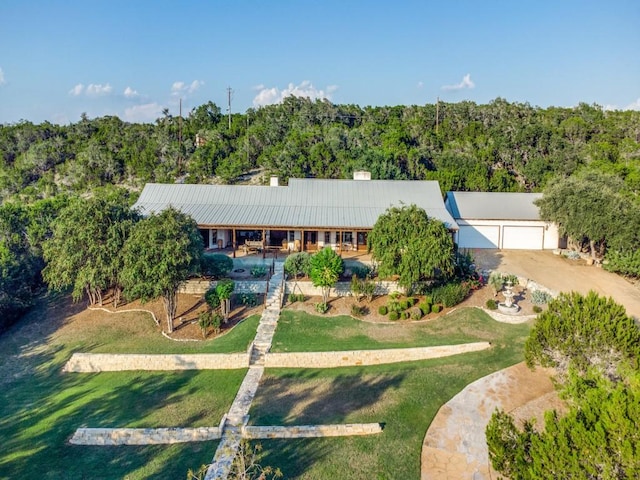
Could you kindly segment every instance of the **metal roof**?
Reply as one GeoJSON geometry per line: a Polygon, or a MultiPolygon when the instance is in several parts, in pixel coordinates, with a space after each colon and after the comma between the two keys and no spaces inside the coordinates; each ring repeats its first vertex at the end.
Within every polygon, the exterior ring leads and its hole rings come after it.
{"type": "Polygon", "coordinates": [[[146,184],[135,206],[143,214],[161,211],[171,206],[193,217],[200,226],[264,228],[275,227],[284,228],[371,229],[379,216],[391,206],[415,204],[425,210],[429,216],[441,220],[450,228],[457,229],[457,225],[445,207],[437,181],[348,180],[290,179],[288,186],[211,185],[177,184],[146,184]]]}
{"type": "Polygon", "coordinates": [[[533,202],[542,197],[542,193],[519,193],[497,192],[447,192],[446,205],[452,216],[456,219],[511,220],[540,220],[539,209],[533,202]]]}

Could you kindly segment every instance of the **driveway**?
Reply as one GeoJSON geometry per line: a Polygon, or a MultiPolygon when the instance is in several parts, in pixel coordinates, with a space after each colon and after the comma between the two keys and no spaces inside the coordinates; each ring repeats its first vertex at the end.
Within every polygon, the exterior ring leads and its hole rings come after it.
{"type": "Polygon", "coordinates": [[[589,266],[580,260],[570,260],[548,251],[494,250],[476,250],[473,252],[477,264],[480,268],[500,271],[504,273],[510,273],[527,278],[556,292],[576,291],[586,295],[591,289],[602,295],[611,297],[626,308],[628,314],[640,319],[640,288],[621,277],[594,266],[589,266]]]}
{"type": "MultiPolygon", "coordinates": [[[[477,380],[441,407],[426,433],[422,449],[421,480],[470,479],[475,480],[497,478],[489,463],[484,431],[493,411],[498,408],[511,413],[521,420],[537,416],[538,426],[543,422],[542,412],[551,409],[561,410],[563,406],[554,390],[549,371],[539,368],[532,372],[522,363],[477,380]]],[[[474,255],[479,268],[514,274],[531,280],[556,292],[575,291],[585,294],[592,290],[602,295],[609,296],[625,307],[629,315],[640,318],[640,288],[618,276],[580,261],[572,261],[545,251],[487,250],[475,250],[474,255]]]]}

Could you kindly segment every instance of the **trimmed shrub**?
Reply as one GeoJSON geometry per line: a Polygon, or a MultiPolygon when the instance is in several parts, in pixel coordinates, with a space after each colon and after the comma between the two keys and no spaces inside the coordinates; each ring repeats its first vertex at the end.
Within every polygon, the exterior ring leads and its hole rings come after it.
{"type": "Polygon", "coordinates": [[[294,293],[290,293],[288,296],[288,299],[289,303],[295,303],[298,299],[298,295],[294,293]]]}
{"type": "Polygon", "coordinates": [[[542,307],[538,305],[534,305],[533,308],[533,312],[537,314],[541,313],[543,311],[542,307]]]}
{"type": "Polygon", "coordinates": [[[209,276],[215,279],[226,277],[233,268],[233,260],[229,257],[223,254],[204,254],[201,263],[201,271],[205,276],[209,276]]]}
{"type": "Polygon", "coordinates": [[[297,278],[300,276],[309,275],[310,264],[309,266],[310,257],[309,253],[305,252],[299,252],[291,254],[287,257],[283,265],[285,273],[290,276],[297,278]]]}
{"type": "Polygon", "coordinates": [[[329,309],[329,305],[326,303],[321,302],[315,304],[315,308],[316,312],[323,314],[325,314],[329,309]]]}
{"type": "Polygon", "coordinates": [[[428,315],[431,311],[431,303],[426,302],[422,302],[421,304],[420,302],[419,308],[421,311],[423,315],[428,315]]]}
{"type": "Polygon", "coordinates": [[[267,271],[266,267],[262,265],[258,265],[260,266],[254,266],[251,270],[250,272],[253,277],[256,278],[264,277],[266,275],[267,271]]]}
{"type": "Polygon", "coordinates": [[[360,279],[364,279],[369,276],[370,276],[372,272],[371,267],[370,267],[366,265],[351,265],[350,269],[353,275],[360,279]]]}
{"type": "Polygon", "coordinates": [[[306,301],[305,300],[305,295],[303,293],[299,293],[297,296],[297,301],[302,302],[306,301]]]}
{"type": "Polygon", "coordinates": [[[404,299],[399,302],[399,306],[401,310],[405,310],[409,308],[410,306],[409,301],[406,299],[404,299]]]}
{"type": "Polygon", "coordinates": [[[391,311],[389,314],[389,320],[394,321],[398,320],[399,318],[399,313],[395,311],[391,311]]]}
{"type": "Polygon", "coordinates": [[[535,290],[531,292],[531,302],[535,305],[543,305],[548,303],[554,298],[549,293],[541,290],[535,290]]]}
{"type": "Polygon", "coordinates": [[[406,311],[402,311],[404,312],[401,312],[400,317],[401,320],[406,320],[410,317],[408,317],[408,313],[406,311]]]}
{"type": "Polygon", "coordinates": [[[436,313],[435,314],[439,313],[441,309],[440,305],[437,304],[433,304],[431,308],[432,313],[436,313]]]}
{"type": "Polygon", "coordinates": [[[351,315],[355,317],[359,317],[364,315],[368,312],[367,311],[366,307],[355,304],[351,306],[351,315]]]}
{"type": "Polygon", "coordinates": [[[438,287],[432,291],[432,296],[435,303],[441,303],[446,307],[452,307],[462,302],[466,298],[469,293],[469,287],[465,284],[452,282],[438,287]]]}
{"type": "Polygon", "coordinates": [[[378,313],[381,315],[387,315],[388,311],[388,307],[383,305],[378,308],[378,313]]]}
{"type": "Polygon", "coordinates": [[[498,305],[495,299],[488,299],[486,302],[486,307],[490,310],[497,310],[498,306],[498,305]]]}
{"type": "Polygon", "coordinates": [[[426,297],[425,295],[424,303],[431,305],[434,303],[433,298],[431,295],[427,295],[426,297]]]}
{"type": "Polygon", "coordinates": [[[417,308],[412,308],[410,313],[412,321],[413,320],[419,320],[423,317],[423,313],[421,309],[416,307],[417,308]]]}

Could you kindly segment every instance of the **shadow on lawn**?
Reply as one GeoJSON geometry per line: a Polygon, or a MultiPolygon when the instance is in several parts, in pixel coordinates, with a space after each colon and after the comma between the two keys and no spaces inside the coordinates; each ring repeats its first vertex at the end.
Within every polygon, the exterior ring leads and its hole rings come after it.
{"type": "MultiPolygon", "coordinates": [[[[117,447],[91,447],[70,445],[68,441],[78,427],[116,427],[157,425],[159,419],[151,417],[156,410],[165,407],[172,412],[191,392],[187,385],[198,372],[140,374],[133,372],[118,372],[94,374],[62,374],[61,369],[69,354],[64,347],[47,345],[23,356],[14,356],[13,362],[28,362],[29,373],[18,375],[5,381],[0,393],[0,436],[3,440],[3,447],[0,453],[0,478],[124,478],[131,472],[144,468],[140,478],[184,478],[188,467],[196,467],[210,460],[214,450],[212,442],[171,446],[117,447]]],[[[0,374],[4,376],[10,366],[4,363],[0,365],[0,374]]],[[[197,418],[186,418],[187,426],[197,418]]]]}
{"type": "MultiPolygon", "coordinates": [[[[385,393],[390,390],[399,388],[407,375],[401,372],[368,374],[364,371],[350,369],[348,372],[328,377],[318,372],[309,371],[290,373],[276,376],[268,375],[264,377],[251,411],[251,423],[255,425],[300,425],[386,422],[386,418],[379,418],[371,407],[379,402],[384,402],[385,393]]],[[[266,464],[283,468],[286,478],[294,478],[306,471],[315,463],[320,461],[333,450],[331,443],[334,439],[321,439],[261,441],[267,455],[266,464]]]]}

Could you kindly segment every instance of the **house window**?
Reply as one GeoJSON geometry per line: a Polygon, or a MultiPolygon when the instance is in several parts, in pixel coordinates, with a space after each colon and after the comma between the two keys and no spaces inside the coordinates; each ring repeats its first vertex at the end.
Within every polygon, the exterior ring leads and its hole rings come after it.
{"type": "Polygon", "coordinates": [[[331,236],[331,232],[327,231],[324,234],[324,243],[326,244],[330,244],[331,242],[330,238],[331,236]]]}
{"type": "Polygon", "coordinates": [[[295,232],[293,231],[289,231],[288,234],[289,241],[293,242],[295,239],[295,232]]]}
{"type": "Polygon", "coordinates": [[[353,237],[352,232],[343,232],[343,236],[342,239],[343,243],[353,243],[353,237]]]}

